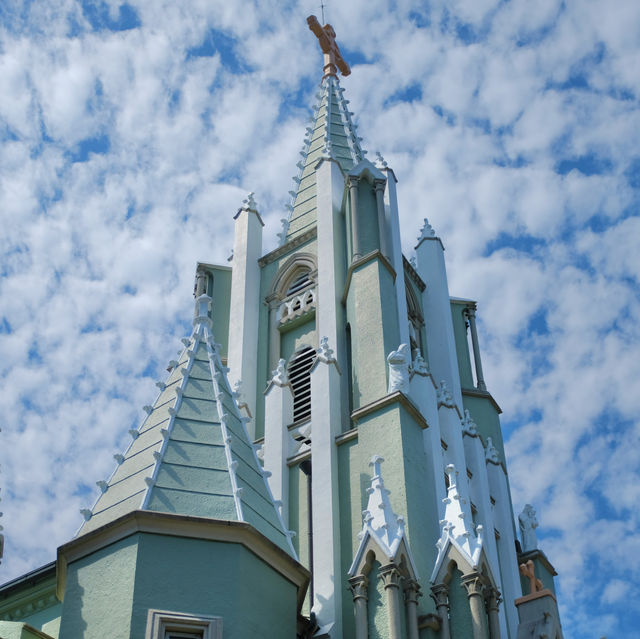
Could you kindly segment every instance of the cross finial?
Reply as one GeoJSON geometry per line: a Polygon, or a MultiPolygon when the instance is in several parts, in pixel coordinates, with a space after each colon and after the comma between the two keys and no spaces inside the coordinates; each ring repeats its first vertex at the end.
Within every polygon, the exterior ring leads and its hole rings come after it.
{"type": "Polygon", "coordinates": [[[311,31],[315,34],[318,39],[324,55],[324,77],[331,75],[337,76],[338,68],[344,77],[349,75],[351,71],[349,66],[342,56],[336,41],[336,35],[333,27],[329,24],[321,26],[316,17],[312,15],[307,18],[307,22],[311,31]]]}

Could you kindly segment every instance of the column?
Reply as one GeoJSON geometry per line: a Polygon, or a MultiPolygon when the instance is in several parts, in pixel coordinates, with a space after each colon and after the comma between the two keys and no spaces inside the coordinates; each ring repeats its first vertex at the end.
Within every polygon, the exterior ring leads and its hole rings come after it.
{"type": "Polygon", "coordinates": [[[313,508],[312,512],[314,601],[313,610],[320,626],[326,626],[331,639],[341,639],[342,619],[342,595],[343,591],[340,550],[340,526],[337,448],[335,440],[341,429],[340,375],[335,358],[326,338],[322,338],[311,372],[311,400],[312,432],[311,451],[313,468],[312,481],[313,508]]]}
{"type": "Polygon", "coordinates": [[[288,509],[289,475],[287,460],[292,439],[287,427],[293,420],[293,393],[285,372],[285,360],[281,359],[265,394],[264,469],[272,474],[268,480],[274,500],[281,502],[281,512],[284,523],[288,525],[288,509]]]}
{"type": "Polygon", "coordinates": [[[368,581],[367,577],[363,575],[359,575],[349,580],[349,586],[353,596],[354,605],[356,630],[355,639],[368,639],[368,599],[367,595],[368,581]]]}
{"type": "MultiPolygon", "coordinates": [[[[262,229],[264,225],[257,211],[252,197],[249,197],[246,204],[236,214],[231,286],[228,359],[229,377],[232,387],[238,380],[242,381],[246,399],[251,414],[255,416],[257,376],[258,327],[260,300],[260,270],[258,262],[262,249],[262,229]]],[[[255,423],[249,422],[247,426],[251,438],[255,437],[255,423]]]]}
{"type": "Polygon", "coordinates": [[[388,260],[390,257],[388,249],[388,235],[385,217],[384,202],[384,193],[386,181],[384,180],[376,179],[374,182],[376,198],[380,251],[388,260]]]}
{"type": "Polygon", "coordinates": [[[444,249],[439,238],[434,236],[422,236],[416,248],[418,272],[427,285],[422,295],[422,303],[426,327],[427,348],[430,368],[437,383],[444,379],[451,391],[456,405],[461,409],[463,405],[457,356],[444,255],[444,249]]]}
{"type": "Polygon", "coordinates": [[[352,261],[354,261],[361,257],[359,240],[358,219],[358,192],[359,178],[354,176],[349,176],[348,181],[349,190],[350,194],[351,212],[352,242],[352,261]]]}
{"type": "Polygon", "coordinates": [[[386,227],[389,232],[389,241],[386,247],[390,254],[389,259],[396,273],[395,286],[399,331],[399,343],[410,344],[408,318],[402,249],[400,231],[399,215],[397,199],[396,179],[392,170],[388,168],[383,172],[387,174],[385,197],[384,196],[386,227]]]}
{"type": "Polygon", "coordinates": [[[435,603],[437,613],[440,618],[441,626],[441,639],[450,639],[449,613],[448,592],[447,586],[443,584],[438,584],[431,587],[432,592],[431,596],[435,603]]]}
{"type": "Polygon", "coordinates": [[[476,326],[475,317],[475,308],[469,306],[466,310],[466,315],[468,319],[472,342],[474,360],[476,375],[476,385],[479,390],[486,391],[486,385],[484,380],[481,360],[476,326]]]}
{"type": "Polygon", "coordinates": [[[380,568],[379,576],[383,583],[386,595],[389,618],[389,639],[402,639],[401,631],[400,604],[399,599],[400,583],[401,577],[397,567],[393,564],[389,564],[380,568]]]}
{"type": "Polygon", "coordinates": [[[404,589],[408,638],[409,639],[419,639],[418,616],[418,599],[421,595],[418,582],[412,579],[406,579],[404,589]]]}
{"type": "Polygon", "coordinates": [[[487,630],[486,615],[484,601],[484,585],[478,573],[473,573],[463,576],[462,583],[466,590],[469,602],[473,625],[473,639],[487,639],[487,630]]]}
{"type": "Polygon", "coordinates": [[[489,622],[490,638],[493,639],[500,639],[500,626],[499,613],[500,593],[496,588],[490,587],[487,603],[487,610],[489,622]]]}

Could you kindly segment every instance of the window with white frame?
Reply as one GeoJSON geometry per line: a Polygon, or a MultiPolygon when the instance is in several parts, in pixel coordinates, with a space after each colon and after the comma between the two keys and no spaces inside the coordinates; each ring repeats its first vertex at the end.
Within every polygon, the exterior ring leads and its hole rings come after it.
{"type": "Polygon", "coordinates": [[[147,631],[144,639],[222,639],[222,618],[205,615],[194,615],[176,612],[157,610],[149,610],[147,621],[147,631]]]}

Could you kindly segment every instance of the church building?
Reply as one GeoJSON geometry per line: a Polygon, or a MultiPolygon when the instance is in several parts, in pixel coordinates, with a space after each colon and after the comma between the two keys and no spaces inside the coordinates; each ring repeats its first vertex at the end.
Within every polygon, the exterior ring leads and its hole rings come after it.
{"type": "Polygon", "coordinates": [[[116,457],[112,476],[98,481],[99,495],[93,507],[82,511],[82,525],[74,538],[60,547],[54,562],[0,587],[0,639],[303,639],[562,639],[551,564],[537,547],[535,511],[528,505],[515,522],[497,404],[484,379],[476,322],[476,302],[449,295],[442,240],[425,219],[411,257],[406,258],[401,249],[396,175],[379,154],[375,162],[367,158],[337,74],[351,73],[337,46],[334,30],[311,16],[307,22],[321,45],[325,64],[312,120],[308,127],[278,248],[262,253],[263,219],[251,193],[234,216],[235,236],[231,265],[196,264],[193,333],[183,338],[183,353],[172,362],[140,427],[129,431],[130,445],[116,457]]]}

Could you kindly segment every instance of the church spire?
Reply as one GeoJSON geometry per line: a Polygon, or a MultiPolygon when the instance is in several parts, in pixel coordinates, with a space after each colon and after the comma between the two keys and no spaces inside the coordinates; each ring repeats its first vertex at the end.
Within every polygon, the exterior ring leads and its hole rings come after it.
{"type": "Polygon", "coordinates": [[[293,179],[295,183],[294,188],[290,192],[292,199],[288,206],[289,214],[280,237],[281,245],[315,227],[316,219],[316,166],[319,160],[323,158],[335,160],[346,173],[363,159],[366,154],[360,144],[361,138],[357,136],[357,128],[352,119],[353,113],[348,109],[349,101],[344,98],[344,89],[340,86],[337,73],[338,69],[345,76],[350,74],[350,67],[343,58],[335,41],[335,32],[330,25],[320,26],[314,15],[307,19],[310,28],[318,37],[324,56],[324,73],[319,90],[316,95],[317,101],[310,123],[306,130],[303,146],[300,152],[301,158],[297,163],[298,173],[293,179]]]}

